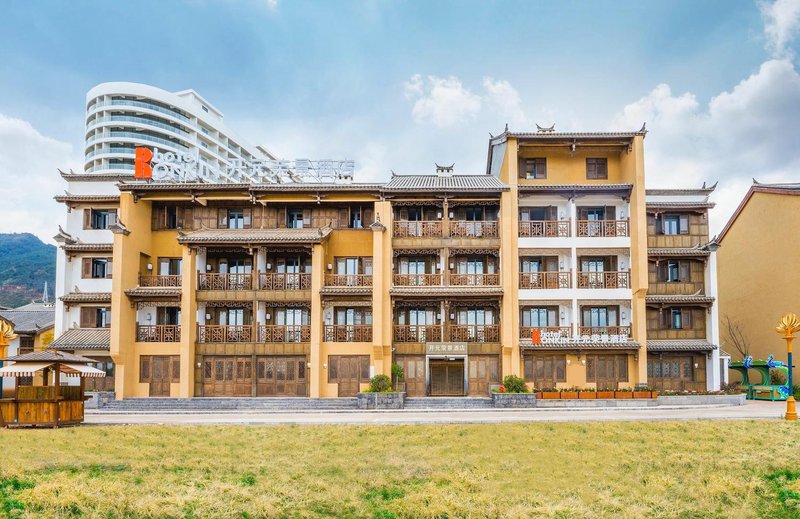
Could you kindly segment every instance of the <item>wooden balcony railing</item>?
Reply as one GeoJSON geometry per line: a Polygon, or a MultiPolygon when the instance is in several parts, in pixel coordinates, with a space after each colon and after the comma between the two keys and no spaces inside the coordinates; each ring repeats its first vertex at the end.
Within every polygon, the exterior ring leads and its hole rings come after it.
{"type": "Polygon", "coordinates": [[[339,325],[326,325],[324,329],[325,342],[372,342],[372,325],[351,325],[341,324],[339,325]]]}
{"type": "Polygon", "coordinates": [[[628,326],[581,326],[579,329],[579,336],[605,335],[623,335],[630,336],[631,328],[628,326]]]}
{"type": "Polygon", "coordinates": [[[499,236],[498,231],[498,221],[450,221],[450,236],[463,238],[478,237],[494,238],[499,236]]]}
{"type": "Polygon", "coordinates": [[[393,226],[393,236],[397,238],[414,237],[442,237],[442,221],[411,221],[395,220],[393,226]]]}
{"type": "Polygon", "coordinates": [[[198,342],[203,343],[249,342],[255,342],[254,329],[253,325],[198,325],[198,342]]]}
{"type": "Polygon", "coordinates": [[[394,286],[441,286],[443,277],[442,274],[394,274],[394,286]]]}
{"type": "Polygon", "coordinates": [[[181,287],[182,281],[182,277],[179,275],[139,275],[139,287],[181,287]]]}
{"type": "Polygon", "coordinates": [[[519,237],[569,237],[571,234],[571,220],[560,220],[556,221],[519,221],[519,237]]]}
{"type": "Polygon", "coordinates": [[[558,333],[564,337],[571,337],[572,333],[572,330],[570,326],[549,326],[545,327],[539,326],[520,326],[520,339],[531,339],[533,330],[537,329],[541,331],[542,334],[547,333],[558,333]]]}
{"type": "Polygon", "coordinates": [[[346,274],[326,274],[325,281],[326,286],[348,287],[357,287],[362,286],[367,287],[372,286],[372,275],[356,274],[352,275],[346,274]]]}
{"type": "Polygon", "coordinates": [[[552,289],[571,288],[571,271],[560,271],[558,272],[526,272],[520,273],[519,282],[520,289],[552,289]]]}
{"type": "Polygon", "coordinates": [[[259,290],[311,290],[311,273],[259,273],[259,290]]]}
{"type": "Polygon", "coordinates": [[[500,338],[500,326],[496,324],[492,325],[470,325],[454,324],[449,327],[449,340],[457,342],[499,342],[500,338]]]}
{"type": "Polygon", "coordinates": [[[198,290],[252,290],[252,274],[238,273],[198,273],[198,290]]]}
{"type": "Polygon", "coordinates": [[[438,342],[442,341],[443,335],[443,325],[394,325],[393,330],[393,340],[396,342],[438,342]]]}
{"type": "Polygon", "coordinates": [[[449,276],[449,284],[452,286],[499,286],[499,274],[457,274],[451,273],[449,276]]]}
{"type": "Polygon", "coordinates": [[[180,325],[137,325],[136,334],[136,342],[180,342],[181,338],[181,334],[180,325]]]}
{"type": "Polygon", "coordinates": [[[259,325],[259,336],[258,338],[260,342],[280,342],[297,343],[310,342],[310,325],[259,325]]]}
{"type": "Polygon", "coordinates": [[[578,237],[625,237],[629,236],[629,220],[577,220],[578,227],[577,232],[578,237]]]}
{"type": "Polygon", "coordinates": [[[578,289],[584,289],[620,288],[630,288],[630,272],[626,271],[624,272],[578,272],[578,289]]]}

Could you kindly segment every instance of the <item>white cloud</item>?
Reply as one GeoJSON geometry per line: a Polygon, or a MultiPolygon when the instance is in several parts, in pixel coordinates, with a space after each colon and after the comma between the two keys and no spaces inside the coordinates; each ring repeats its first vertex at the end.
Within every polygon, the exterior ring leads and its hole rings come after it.
{"type": "Polygon", "coordinates": [[[788,47],[800,29],[800,0],[777,0],[772,3],[761,1],[759,5],[765,26],[765,35],[767,39],[767,49],[777,57],[784,57],[790,54],[788,47]]]}
{"type": "Polygon", "coordinates": [[[463,86],[462,82],[456,77],[452,76],[445,78],[434,76],[428,76],[427,81],[417,74],[404,84],[406,96],[414,102],[412,109],[412,116],[417,123],[431,123],[441,128],[448,127],[475,117],[481,109],[481,98],[463,86]]]}
{"type": "Polygon", "coordinates": [[[3,187],[2,218],[0,222],[0,232],[32,232],[48,244],[57,231],[57,224],[64,220],[64,208],[52,200],[52,196],[63,192],[64,184],[57,171],[58,167],[67,167],[75,163],[72,153],[72,147],[68,144],[42,135],[26,121],[0,115],[0,183],[3,187]]]}
{"type": "Polygon", "coordinates": [[[499,115],[506,121],[515,125],[523,126],[527,124],[527,119],[524,112],[521,99],[517,90],[506,80],[496,80],[490,77],[484,77],[482,84],[485,92],[484,99],[485,99],[487,108],[499,115]]]}

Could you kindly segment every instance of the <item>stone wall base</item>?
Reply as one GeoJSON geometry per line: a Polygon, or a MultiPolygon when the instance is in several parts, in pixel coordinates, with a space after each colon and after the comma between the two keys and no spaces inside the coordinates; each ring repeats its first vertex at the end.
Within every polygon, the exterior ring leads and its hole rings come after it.
{"type": "Polygon", "coordinates": [[[357,393],[357,403],[358,409],[404,409],[406,393],[402,392],[390,392],[388,393],[357,393]]]}

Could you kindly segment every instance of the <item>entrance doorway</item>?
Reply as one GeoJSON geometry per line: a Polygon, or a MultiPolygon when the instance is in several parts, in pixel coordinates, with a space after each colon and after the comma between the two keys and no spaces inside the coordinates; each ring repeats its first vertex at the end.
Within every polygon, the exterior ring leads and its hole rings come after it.
{"type": "Polygon", "coordinates": [[[495,355],[470,355],[468,360],[469,366],[469,373],[468,396],[489,396],[489,389],[491,385],[500,384],[500,371],[499,356],[495,355]]]}
{"type": "Polygon", "coordinates": [[[256,376],[256,396],[306,396],[306,362],[305,357],[257,357],[256,376]]]}
{"type": "Polygon", "coordinates": [[[152,376],[149,385],[149,397],[170,397],[170,357],[162,355],[152,356],[152,376]]]}
{"type": "Polygon", "coordinates": [[[328,382],[337,384],[339,397],[352,397],[356,396],[360,389],[360,384],[368,382],[370,374],[370,359],[369,355],[332,355],[328,357],[328,382]]]}
{"type": "Polygon", "coordinates": [[[404,375],[403,382],[404,380],[407,397],[422,397],[426,396],[425,355],[399,355],[395,357],[396,363],[403,369],[404,375]]]}
{"type": "Polygon", "coordinates": [[[430,396],[464,396],[465,392],[464,373],[464,359],[443,360],[429,360],[430,380],[430,396]]]}

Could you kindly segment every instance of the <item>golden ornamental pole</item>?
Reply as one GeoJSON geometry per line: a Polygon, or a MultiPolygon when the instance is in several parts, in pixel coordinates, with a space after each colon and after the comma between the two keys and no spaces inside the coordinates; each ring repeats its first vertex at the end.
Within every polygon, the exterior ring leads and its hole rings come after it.
{"type": "Polygon", "coordinates": [[[792,356],[792,344],[795,332],[800,331],[800,320],[794,313],[787,313],[781,320],[776,328],[776,332],[780,333],[786,341],[787,347],[787,351],[788,373],[787,382],[789,390],[789,395],[787,399],[787,408],[785,418],[788,421],[798,421],[798,416],[795,407],[795,401],[793,395],[793,382],[792,375],[793,371],[792,356]]]}
{"type": "MultiPolygon", "coordinates": [[[[9,343],[17,338],[17,336],[14,331],[14,327],[6,321],[0,320],[0,367],[4,366],[3,358],[5,358],[8,352],[9,343]]],[[[2,398],[3,382],[3,377],[0,376],[0,398],[2,398]]]]}

